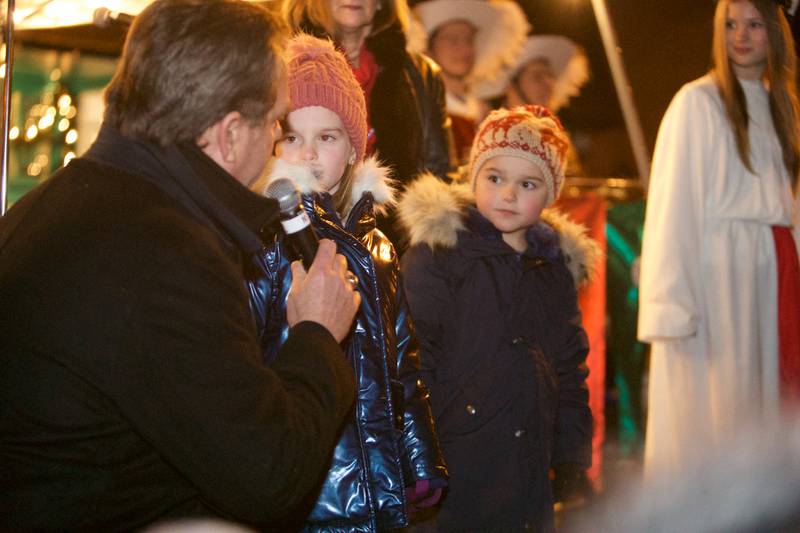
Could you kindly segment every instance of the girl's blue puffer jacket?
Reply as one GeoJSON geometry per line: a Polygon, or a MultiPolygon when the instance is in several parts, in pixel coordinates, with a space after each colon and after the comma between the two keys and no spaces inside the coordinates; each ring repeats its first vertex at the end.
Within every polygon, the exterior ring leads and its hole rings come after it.
{"type": "MultiPolygon", "coordinates": [[[[334,240],[338,252],[346,257],[349,269],[358,277],[362,302],[350,334],[344,342],[346,354],[356,376],[357,396],[351,421],[345,425],[332,455],[330,468],[322,483],[318,498],[306,520],[305,530],[354,532],[386,530],[407,526],[408,510],[405,488],[414,486],[417,480],[430,479],[440,486],[447,475],[433,426],[427,390],[419,378],[419,363],[416,340],[399,278],[399,265],[393,245],[375,226],[375,211],[393,202],[393,192],[385,170],[373,159],[368,159],[354,169],[351,206],[342,221],[334,210],[331,196],[318,190],[316,179],[306,168],[276,162],[270,176],[292,177],[303,194],[304,206],[319,237],[334,240]]],[[[279,240],[261,254],[262,267],[266,275],[249,284],[252,305],[260,333],[265,361],[268,365],[287,336],[286,303],[291,281],[290,263],[297,258],[285,243],[279,240]]]]}

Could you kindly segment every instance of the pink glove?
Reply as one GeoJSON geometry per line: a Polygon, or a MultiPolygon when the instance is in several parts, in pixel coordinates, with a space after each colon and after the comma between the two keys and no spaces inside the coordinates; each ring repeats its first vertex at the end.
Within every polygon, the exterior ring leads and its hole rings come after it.
{"type": "Polygon", "coordinates": [[[445,480],[437,479],[432,480],[428,479],[423,479],[417,481],[414,487],[406,487],[406,497],[409,504],[409,509],[412,514],[416,510],[430,507],[438,503],[442,495],[443,489],[446,484],[445,480]]]}

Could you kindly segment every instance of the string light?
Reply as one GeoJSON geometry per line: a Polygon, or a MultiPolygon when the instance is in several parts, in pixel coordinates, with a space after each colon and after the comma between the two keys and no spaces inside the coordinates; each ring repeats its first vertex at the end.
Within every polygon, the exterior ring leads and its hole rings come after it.
{"type": "MultiPolygon", "coordinates": [[[[77,109],[74,103],[74,98],[58,82],[62,77],[62,71],[57,68],[50,71],[50,90],[46,90],[40,97],[38,102],[32,104],[28,109],[24,128],[14,127],[9,130],[9,141],[23,140],[31,145],[31,149],[40,150],[38,142],[47,142],[47,152],[54,150],[52,164],[64,165],[77,156],[74,147],[79,137],[79,131],[72,126],[72,121],[77,115],[77,109]],[[58,155],[59,150],[64,155],[58,155]]],[[[25,169],[26,175],[42,179],[47,178],[52,170],[50,157],[42,152],[30,159],[25,169]]]]}

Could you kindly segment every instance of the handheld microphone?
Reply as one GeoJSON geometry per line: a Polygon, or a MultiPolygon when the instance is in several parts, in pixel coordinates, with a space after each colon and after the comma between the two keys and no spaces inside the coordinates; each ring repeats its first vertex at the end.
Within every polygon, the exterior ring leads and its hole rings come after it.
{"type": "Polygon", "coordinates": [[[129,14],[113,11],[105,7],[101,7],[94,10],[93,15],[93,24],[98,27],[103,28],[120,27],[127,28],[134,22],[134,16],[129,14]]]}
{"type": "Polygon", "coordinates": [[[271,182],[264,191],[265,196],[278,200],[281,224],[287,235],[287,239],[301,259],[302,263],[307,271],[310,267],[318,248],[318,238],[312,226],[309,218],[302,205],[300,192],[292,180],[286,178],[278,178],[271,182]]]}

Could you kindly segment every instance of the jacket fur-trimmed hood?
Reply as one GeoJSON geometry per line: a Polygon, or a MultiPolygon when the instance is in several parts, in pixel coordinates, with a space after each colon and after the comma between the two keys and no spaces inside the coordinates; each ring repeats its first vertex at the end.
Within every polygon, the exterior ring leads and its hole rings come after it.
{"type": "MultiPolygon", "coordinates": [[[[431,174],[423,174],[407,186],[406,190],[398,204],[398,215],[409,236],[410,246],[417,244],[425,244],[432,248],[454,248],[458,240],[458,232],[466,230],[464,215],[467,208],[474,204],[474,196],[469,183],[462,183],[448,185],[431,174]]],[[[594,276],[596,265],[602,254],[598,244],[586,234],[586,228],[570,219],[566,214],[552,208],[543,210],[540,221],[552,227],[558,233],[560,247],[576,285],[590,281],[594,276]]]]}
{"type": "MultiPolygon", "coordinates": [[[[379,213],[383,213],[396,204],[396,190],[389,167],[382,166],[377,157],[371,156],[356,165],[353,169],[351,196],[343,217],[344,219],[365,193],[370,193],[374,201],[374,210],[379,213]]],[[[270,162],[266,175],[259,180],[253,188],[258,194],[263,194],[270,183],[276,179],[285,177],[291,179],[297,186],[302,194],[307,195],[324,192],[316,178],[308,167],[289,163],[274,157],[270,162]]]]}

